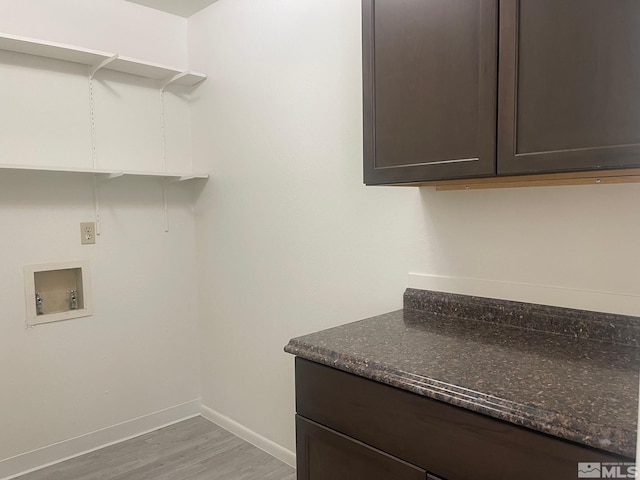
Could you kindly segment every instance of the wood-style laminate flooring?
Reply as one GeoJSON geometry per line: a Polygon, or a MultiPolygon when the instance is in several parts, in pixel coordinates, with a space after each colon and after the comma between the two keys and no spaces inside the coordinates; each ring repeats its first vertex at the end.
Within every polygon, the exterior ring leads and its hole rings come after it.
{"type": "Polygon", "coordinates": [[[293,468],[201,417],[195,417],[150,433],[107,447],[19,477],[15,480],[259,480],[295,480],[295,472],[293,468]]]}

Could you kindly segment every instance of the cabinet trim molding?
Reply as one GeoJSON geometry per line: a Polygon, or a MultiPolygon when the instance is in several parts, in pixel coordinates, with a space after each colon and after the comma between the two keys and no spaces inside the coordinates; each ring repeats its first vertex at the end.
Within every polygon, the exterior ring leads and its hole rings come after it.
{"type": "Polygon", "coordinates": [[[396,184],[399,186],[433,186],[439,191],[487,189],[500,188],[535,187],[577,185],[605,185],[627,183],[640,183],[640,169],[621,169],[617,170],[585,171],[548,174],[516,175],[511,176],[434,181],[396,184]]]}

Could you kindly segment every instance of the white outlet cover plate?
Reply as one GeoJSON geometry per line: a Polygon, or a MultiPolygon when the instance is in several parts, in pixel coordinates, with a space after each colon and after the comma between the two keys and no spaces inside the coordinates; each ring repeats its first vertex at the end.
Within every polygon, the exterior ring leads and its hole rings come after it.
{"type": "Polygon", "coordinates": [[[85,245],[86,244],[96,244],[96,229],[95,222],[80,222],[81,240],[81,244],[85,245]]]}

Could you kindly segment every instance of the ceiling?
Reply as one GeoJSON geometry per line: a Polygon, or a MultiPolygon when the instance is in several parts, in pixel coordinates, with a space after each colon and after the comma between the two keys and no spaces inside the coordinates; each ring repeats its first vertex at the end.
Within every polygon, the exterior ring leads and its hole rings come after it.
{"type": "Polygon", "coordinates": [[[214,3],[217,0],[126,0],[128,1],[176,15],[184,17],[188,17],[214,3]]]}

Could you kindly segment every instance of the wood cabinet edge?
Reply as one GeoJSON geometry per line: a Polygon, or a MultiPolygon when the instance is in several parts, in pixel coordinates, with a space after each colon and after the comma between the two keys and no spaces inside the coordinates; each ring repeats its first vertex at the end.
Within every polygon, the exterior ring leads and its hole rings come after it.
{"type": "Polygon", "coordinates": [[[430,186],[435,187],[438,191],[484,189],[530,187],[607,184],[634,183],[640,183],[640,169],[624,169],[620,170],[610,170],[560,173],[480,178],[435,181],[391,184],[386,186],[411,186],[415,187],[430,186]]]}

